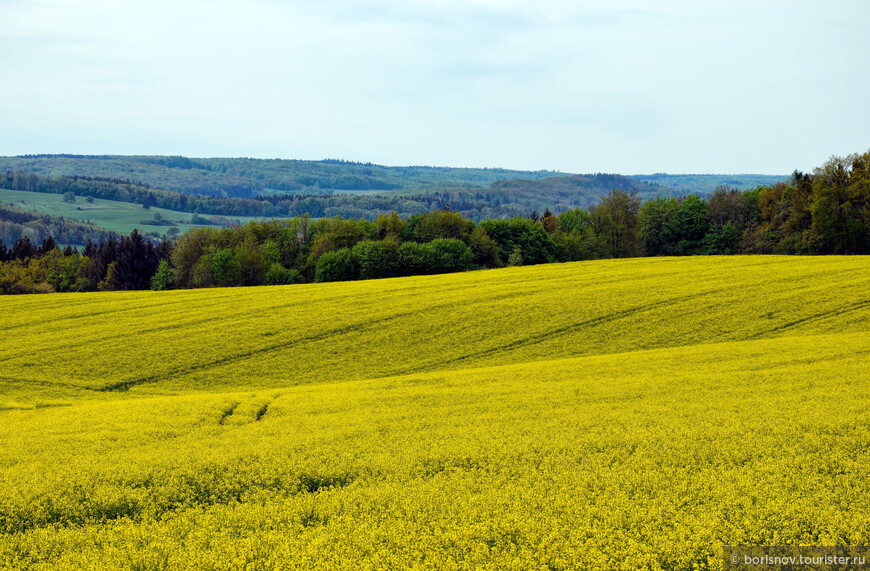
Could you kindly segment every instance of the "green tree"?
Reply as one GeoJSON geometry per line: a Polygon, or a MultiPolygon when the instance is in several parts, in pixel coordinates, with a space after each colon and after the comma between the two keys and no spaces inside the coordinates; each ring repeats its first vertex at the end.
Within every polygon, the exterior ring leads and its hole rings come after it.
{"type": "Polygon", "coordinates": [[[440,238],[429,242],[426,246],[429,253],[429,273],[446,273],[467,270],[472,262],[474,257],[470,248],[460,240],[452,238],[440,238]]]}
{"type": "Polygon", "coordinates": [[[806,243],[812,252],[823,254],[861,254],[870,253],[870,151],[862,155],[855,154],[844,157],[834,157],[813,173],[812,186],[813,199],[811,208],[812,224],[807,233],[806,243]]]}
{"type": "Polygon", "coordinates": [[[604,256],[616,258],[631,257],[640,255],[641,249],[639,226],[639,214],[641,199],[634,190],[628,193],[620,189],[613,189],[600,200],[599,204],[589,209],[598,242],[604,256]]]}
{"type": "Polygon", "coordinates": [[[280,263],[276,262],[271,264],[270,268],[265,274],[263,280],[264,285],[285,285],[289,284],[300,283],[304,280],[300,272],[294,269],[285,269],[280,263]]]}
{"type": "Polygon", "coordinates": [[[476,226],[467,239],[467,243],[471,250],[473,255],[473,262],[479,266],[498,267],[502,265],[499,254],[499,247],[497,242],[489,236],[483,228],[476,226]]]}
{"type": "Polygon", "coordinates": [[[212,257],[213,273],[215,284],[220,287],[227,287],[240,285],[241,277],[241,272],[238,261],[235,258],[231,249],[227,248],[216,250],[212,257]]]}
{"type": "Polygon", "coordinates": [[[639,210],[640,233],[645,255],[652,256],[670,255],[672,251],[674,220],[678,206],[677,200],[672,197],[661,197],[657,197],[644,203],[639,210]]]}
{"type": "Polygon", "coordinates": [[[162,291],[171,289],[173,276],[167,260],[163,259],[159,262],[157,270],[151,281],[151,289],[157,291],[162,291]]]}
{"type": "Polygon", "coordinates": [[[706,206],[705,202],[697,195],[690,195],[680,201],[673,216],[670,221],[668,231],[670,242],[669,246],[671,255],[693,255],[701,252],[703,239],[708,229],[706,206]]]}
{"type": "Polygon", "coordinates": [[[343,248],[333,252],[328,252],[324,254],[317,259],[317,263],[315,277],[315,282],[347,281],[357,279],[358,272],[351,249],[343,248]]]}
{"type": "Polygon", "coordinates": [[[359,270],[359,279],[373,279],[391,277],[398,275],[397,254],[398,245],[383,241],[364,240],[355,245],[352,251],[354,259],[359,270]]]}
{"type": "Polygon", "coordinates": [[[441,210],[436,210],[409,217],[406,227],[406,238],[422,243],[426,243],[439,238],[454,238],[466,242],[474,227],[474,223],[464,218],[458,213],[441,210]]]}
{"type": "Polygon", "coordinates": [[[413,275],[421,275],[427,273],[430,266],[429,256],[430,252],[426,245],[416,242],[411,241],[404,242],[397,248],[397,270],[400,275],[408,276],[413,275]]]}
{"type": "MultiPolygon", "coordinates": [[[[524,263],[531,265],[536,264],[554,262],[558,260],[558,249],[553,239],[540,224],[523,217],[516,217],[510,220],[493,220],[489,219],[481,222],[480,227],[498,244],[501,255],[508,256],[519,247],[524,263]]],[[[508,259],[501,262],[506,264],[508,259]]]]}

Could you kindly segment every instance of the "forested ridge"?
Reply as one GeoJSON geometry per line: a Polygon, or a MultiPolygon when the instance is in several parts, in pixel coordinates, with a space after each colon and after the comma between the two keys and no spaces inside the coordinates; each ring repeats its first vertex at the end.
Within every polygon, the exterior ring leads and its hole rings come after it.
{"type": "Polygon", "coordinates": [[[630,191],[636,189],[643,198],[670,193],[669,189],[618,175],[606,174],[578,175],[530,180],[514,179],[497,181],[485,188],[444,188],[418,189],[399,192],[349,195],[345,194],[275,194],[249,198],[188,194],[160,189],[127,179],[94,177],[81,175],[61,176],[40,176],[34,172],[19,169],[0,173],[0,189],[4,189],[79,196],[140,204],[145,207],[157,207],[182,212],[226,216],[285,217],[308,215],[318,218],[338,216],[374,220],[380,215],[396,211],[402,218],[436,209],[448,208],[476,221],[526,215],[531,211],[549,208],[557,212],[579,207],[585,208],[596,202],[600,195],[614,188],[630,191]]]}
{"type": "Polygon", "coordinates": [[[0,244],[0,292],[75,291],[152,288],[156,289],[273,284],[364,279],[461,271],[471,269],[607,258],[672,255],[787,254],[870,254],[870,154],[834,157],[811,174],[795,172],[788,182],[747,190],[721,187],[709,196],[657,197],[643,202],[638,192],[613,189],[588,209],[546,210],[508,219],[471,220],[446,207],[403,217],[394,212],[370,220],[338,217],[314,219],[307,214],[284,220],[255,221],[241,227],[193,229],[176,240],[152,244],[138,233],[88,244],[81,253],[71,247],[62,253],[51,240],[37,247],[24,237],[9,247],[0,244]]]}
{"type": "Polygon", "coordinates": [[[247,198],[262,195],[291,193],[320,194],[332,192],[463,187],[485,187],[494,181],[511,178],[544,178],[560,174],[553,171],[518,171],[494,168],[462,168],[423,166],[389,167],[367,163],[328,159],[319,161],[240,158],[192,158],[177,156],[60,155],[27,155],[18,157],[0,157],[0,170],[35,172],[39,177],[84,175],[95,178],[131,180],[144,185],[190,194],[247,198]]]}

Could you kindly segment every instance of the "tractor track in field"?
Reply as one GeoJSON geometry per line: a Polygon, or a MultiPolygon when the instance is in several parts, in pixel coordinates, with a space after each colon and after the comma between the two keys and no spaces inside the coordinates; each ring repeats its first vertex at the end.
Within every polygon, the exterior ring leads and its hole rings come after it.
{"type": "MultiPolygon", "coordinates": [[[[698,297],[724,292],[730,289],[725,287],[662,300],[654,303],[641,305],[557,328],[543,333],[533,335],[505,344],[439,362],[436,367],[457,363],[471,359],[484,357],[501,352],[509,351],[538,344],[548,340],[568,335],[581,329],[615,321],[629,317],[635,314],[692,300],[698,297]]],[[[434,366],[418,371],[434,370],[434,366]]]]}
{"type": "Polygon", "coordinates": [[[747,337],[747,340],[757,339],[762,338],[767,335],[781,333],[792,329],[798,326],[819,321],[823,321],[830,318],[844,315],[870,307],[870,300],[865,300],[844,309],[840,308],[817,313],[786,323],[778,325],[766,330],[755,333],[747,337]]]}
{"type": "MultiPolygon", "coordinates": [[[[425,312],[434,311],[456,306],[452,301],[446,303],[429,306],[424,309],[404,311],[378,319],[361,322],[299,338],[254,349],[246,352],[229,355],[216,359],[195,365],[179,367],[151,375],[117,382],[95,389],[102,392],[125,391],[135,386],[158,381],[162,378],[171,377],[208,370],[231,362],[245,360],[275,352],[310,343],[315,343],[332,337],[349,333],[355,333],[381,327],[385,324],[398,319],[420,315],[425,312]]],[[[499,300],[531,296],[535,292],[517,292],[489,298],[493,300],[499,300]]]]}

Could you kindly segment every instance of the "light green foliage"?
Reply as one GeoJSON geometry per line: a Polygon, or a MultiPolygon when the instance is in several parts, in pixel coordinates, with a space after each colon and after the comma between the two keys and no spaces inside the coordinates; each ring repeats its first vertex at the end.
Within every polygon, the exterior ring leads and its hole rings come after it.
{"type": "Polygon", "coordinates": [[[152,278],[152,290],[161,291],[171,289],[173,282],[173,276],[167,260],[160,260],[157,271],[152,278]]]}
{"type": "Polygon", "coordinates": [[[522,266],[523,263],[522,249],[516,246],[509,256],[507,266],[522,266]]]}
{"type": "Polygon", "coordinates": [[[223,287],[227,287],[239,284],[241,271],[239,261],[233,256],[233,251],[227,248],[218,249],[212,256],[213,270],[215,285],[223,287]]]}
{"type": "Polygon", "coordinates": [[[0,565],[11,568],[506,569],[719,569],[721,545],[766,544],[866,545],[870,538],[870,452],[866,445],[870,420],[870,259],[742,256],[595,261],[385,280],[253,288],[0,297],[0,363],[0,491],[0,565]]]}

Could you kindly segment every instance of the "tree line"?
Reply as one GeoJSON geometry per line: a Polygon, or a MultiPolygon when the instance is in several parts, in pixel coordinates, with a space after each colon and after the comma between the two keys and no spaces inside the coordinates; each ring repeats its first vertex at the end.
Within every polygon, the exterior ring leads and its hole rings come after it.
{"type": "Polygon", "coordinates": [[[643,202],[636,192],[613,189],[588,209],[576,208],[556,213],[546,211],[508,219],[471,220],[446,207],[401,218],[395,211],[372,220],[336,217],[316,219],[306,215],[280,220],[257,221],[234,228],[194,228],[174,241],[150,242],[134,231],[131,235],[88,243],[81,253],[71,247],[62,252],[50,238],[37,247],[23,237],[9,248],[0,243],[0,293],[129,289],[158,289],[265,285],[366,279],[451,272],[484,268],[620,257],[751,254],[870,254],[870,152],[832,159],[812,174],[795,172],[788,182],[744,191],[721,187],[708,196],[659,197],[643,202]]]}
{"type": "Polygon", "coordinates": [[[52,237],[48,237],[38,246],[32,243],[28,237],[22,236],[9,248],[0,242],[0,293],[10,294],[110,290],[141,290],[150,288],[160,262],[168,260],[172,250],[172,243],[165,239],[157,244],[146,239],[135,229],[130,235],[118,237],[113,234],[98,242],[89,240],[81,252],[68,244],[62,251],[52,237]]]}

